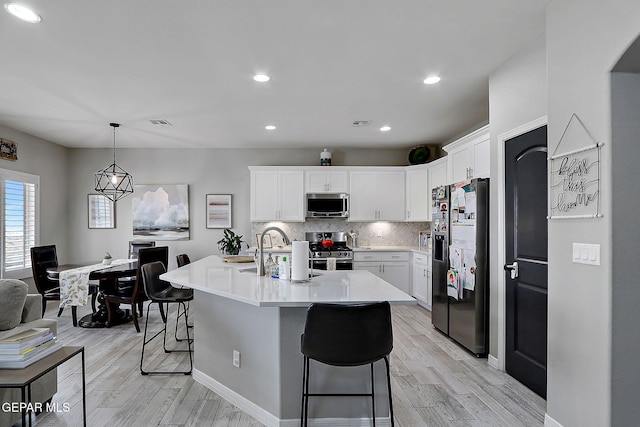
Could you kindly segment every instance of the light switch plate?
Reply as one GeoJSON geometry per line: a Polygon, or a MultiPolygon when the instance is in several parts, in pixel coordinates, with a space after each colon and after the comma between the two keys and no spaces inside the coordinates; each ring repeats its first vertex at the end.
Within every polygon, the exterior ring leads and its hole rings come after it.
{"type": "Polygon", "coordinates": [[[572,259],[574,263],[593,265],[600,265],[600,244],[573,243],[572,252],[573,250],[572,259]]]}

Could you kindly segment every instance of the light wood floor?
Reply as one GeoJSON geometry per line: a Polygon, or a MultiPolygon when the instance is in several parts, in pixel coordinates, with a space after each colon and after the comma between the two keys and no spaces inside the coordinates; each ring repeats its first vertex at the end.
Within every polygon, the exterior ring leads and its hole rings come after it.
{"type": "MultiPolygon", "coordinates": [[[[486,359],[478,359],[432,328],[429,312],[417,306],[393,307],[395,344],[391,358],[392,380],[396,427],[431,426],[543,426],[546,402],[506,374],[489,367],[486,359]]],[[[141,376],[138,367],[143,333],[137,334],[132,324],[122,325],[109,329],[85,329],[72,327],[70,311],[66,310],[58,320],[59,338],[65,345],[85,345],[86,355],[87,416],[89,426],[229,426],[246,427],[263,425],[188,376],[141,376]]],[[[81,426],[81,362],[77,357],[58,368],[59,386],[54,402],[71,404],[70,412],[44,413],[35,418],[35,426],[81,426]]],[[[163,369],[183,369],[188,363],[187,354],[165,354],[157,345],[151,353],[149,370],[159,366],[163,369]]],[[[150,322],[157,329],[161,324],[156,305],[151,311],[150,322]]],[[[57,309],[51,302],[45,317],[55,318],[57,309]]],[[[90,313],[89,308],[80,308],[79,315],[90,313]]],[[[170,319],[175,322],[175,312],[170,319]]]]}

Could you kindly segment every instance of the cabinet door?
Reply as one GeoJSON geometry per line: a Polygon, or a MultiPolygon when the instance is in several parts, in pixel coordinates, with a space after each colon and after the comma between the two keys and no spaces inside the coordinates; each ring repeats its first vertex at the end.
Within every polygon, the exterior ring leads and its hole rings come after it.
{"type": "Polygon", "coordinates": [[[377,201],[378,197],[377,178],[377,174],[372,171],[363,171],[359,172],[352,172],[349,174],[350,188],[350,196],[349,221],[373,221],[377,220],[377,201]]]}
{"type": "Polygon", "coordinates": [[[326,172],[322,171],[305,171],[305,188],[307,193],[326,193],[327,189],[326,172]]]}
{"type": "Polygon", "coordinates": [[[410,283],[410,270],[408,262],[387,262],[382,264],[382,278],[407,294],[411,294],[410,283]]]}
{"type": "Polygon", "coordinates": [[[279,199],[278,220],[285,221],[304,221],[304,191],[303,187],[304,179],[303,171],[279,171],[279,199]]]}
{"type": "Polygon", "coordinates": [[[427,168],[408,170],[406,173],[406,220],[410,222],[423,221],[431,221],[428,207],[430,200],[430,191],[427,187],[428,178],[427,175],[427,168]]]}
{"type": "Polygon", "coordinates": [[[404,185],[405,175],[403,171],[396,171],[392,172],[378,172],[378,210],[377,219],[391,221],[403,221],[405,217],[405,183],[404,185]]]}
{"type": "Polygon", "coordinates": [[[467,146],[455,152],[449,153],[450,158],[449,165],[451,169],[450,174],[450,183],[455,183],[469,179],[470,168],[473,168],[474,164],[473,153],[474,155],[473,147],[467,146]]]}
{"type": "Polygon", "coordinates": [[[278,202],[278,171],[251,171],[251,221],[268,221],[277,220],[278,202]]]}
{"type": "Polygon", "coordinates": [[[369,271],[378,277],[384,278],[383,275],[380,263],[378,262],[371,262],[368,261],[364,262],[353,262],[353,270],[365,270],[369,271]]]}
{"type": "Polygon", "coordinates": [[[490,140],[488,139],[478,143],[474,145],[474,156],[473,177],[475,178],[490,177],[490,140]]]}
{"type": "Polygon", "coordinates": [[[424,265],[420,264],[414,264],[413,269],[413,296],[422,302],[426,303],[428,294],[427,285],[426,269],[424,265]]]}
{"type": "Polygon", "coordinates": [[[327,171],[326,174],[327,191],[333,193],[349,193],[348,178],[348,173],[345,171],[327,171]]]}

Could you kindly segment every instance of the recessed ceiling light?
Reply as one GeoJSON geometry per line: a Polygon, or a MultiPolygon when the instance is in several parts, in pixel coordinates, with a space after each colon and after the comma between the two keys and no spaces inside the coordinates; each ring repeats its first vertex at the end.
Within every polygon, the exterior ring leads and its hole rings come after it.
{"type": "Polygon", "coordinates": [[[391,127],[387,125],[383,126],[379,129],[382,132],[386,132],[391,130],[391,127]]]}
{"type": "Polygon", "coordinates": [[[6,3],[4,6],[7,11],[18,18],[26,22],[31,23],[37,23],[41,21],[41,17],[36,12],[29,8],[25,6],[14,3],[6,3]]]}
{"type": "Polygon", "coordinates": [[[425,77],[424,84],[433,84],[437,83],[442,79],[438,76],[430,76],[426,78],[425,77]]]}
{"type": "Polygon", "coordinates": [[[265,126],[265,129],[268,130],[275,130],[276,128],[276,126],[272,125],[269,125],[265,126]]]}
{"type": "Polygon", "coordinates": [[[264,74],[257,74],[255,75],[254,75],[253,79],[258,82],[266,82],[270,80],[270,78],[268,75],[264,74]]]}

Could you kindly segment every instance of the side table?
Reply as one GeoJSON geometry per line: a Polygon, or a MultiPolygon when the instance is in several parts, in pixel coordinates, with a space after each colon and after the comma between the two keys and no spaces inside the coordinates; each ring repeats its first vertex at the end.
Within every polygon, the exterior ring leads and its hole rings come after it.
{"type": "MultiPolygon", "coordinates": [[[[0,369],[0,388],[20,388],[23,406],[22,415],[22,425],[25,426],[31,400],[31,385],[33,382],[75,356],[81,353],[82,365],[82,383],[83,415],[83,426],[86,426],[86,402],[85,379],[85,367],[84,346],[63,346],[61,349],[22,369],[0,369]]],[[[29,426],[32,427],[32,417],[29,415],[29,426]]]]}

